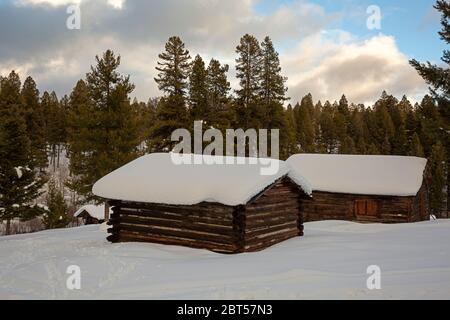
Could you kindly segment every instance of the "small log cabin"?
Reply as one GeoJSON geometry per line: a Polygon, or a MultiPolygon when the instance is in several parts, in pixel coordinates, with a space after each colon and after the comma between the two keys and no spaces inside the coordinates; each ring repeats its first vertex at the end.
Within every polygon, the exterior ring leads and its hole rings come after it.
{"type": "Polygon", "coordinates": [[[312,186],[312,198],[303,202],[301,208],[305,222],[321,220],[345,220],[363,222],[396,223],[421,221],[430,219],[428,200],[428,191],[429,179],[426,159],[414,157],[390,156],[300,154],[289,157],[287,161],[292,170],[306,178],[312,186]]]}
{"type": "Polygon", "coordinates": [[[269,160],[277,169],[274,174],[263,175],[261,169],[267,165],[259,163],[253,164],[249,163],[249,158],[191,155],[183,155],[192,159],[192,164],[175,164],[170,153],[157,153],[144,156],[105,176],[94,185],[93,193],[107,200],[112,209],[108,241],[114,242],[133,242],[138,241],[201,248],[223,253],[236,253],[258,251],[290,238],[303,235],[303,219],[300,211],[301,199],[309,198],[310,188],[306,181],[299,175],[290,175],[285,161],[269,160]],[[244,160],[245,164],[237,163],[237,159],[244,160]]]}
{"type": "Polygon", "coordinates": [[[74,217],[78,219],[81,219],[84,225],[100,224],[104,222],[105,221],[104,217],[105,207],[104,205],[85,205],[79,209],[74,213],[74,217]]]}

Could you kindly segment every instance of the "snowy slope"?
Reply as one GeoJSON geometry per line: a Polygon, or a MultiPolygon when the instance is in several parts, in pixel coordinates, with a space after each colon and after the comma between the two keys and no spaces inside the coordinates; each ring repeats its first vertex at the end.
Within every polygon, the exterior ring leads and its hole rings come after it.
{"type": "Polygon", "coordinates": [[[306,237],[296,238],[257,253],[234,255],[222,255],[202,250],[142,243],[109,244],[105,239],[106,233],[104,226],[90,226],[0,238],[0,299],[20,298],[27,299],[162,299],[168,298],[183,299],[189,298],[210,299],[315,299],[393,299],[402,298],[413,299],[450,298],[450,221],[432,221],[413,224],[391,225],[372,224],[368,225],[346,222],[326,221],[305,224],[306,237]],[[74,263],[82,268],[81,291],[66,290],[66,268],[74,263]],[[366,288],[367,267],[373,264],[380,265],[382,272],[382,289],[370,291],[366,288]]]}
{"type": "Polygon", "coordinates": [[[415,157],[395,156],[361,155],[311,154],[298,154],[290,157],[287,161],[292,171],[301,175],[311,184],[314,191],[373,195],[415,196],[418,192],[422,184],[424,171],[427,163],[427,159],[415,157]]]}

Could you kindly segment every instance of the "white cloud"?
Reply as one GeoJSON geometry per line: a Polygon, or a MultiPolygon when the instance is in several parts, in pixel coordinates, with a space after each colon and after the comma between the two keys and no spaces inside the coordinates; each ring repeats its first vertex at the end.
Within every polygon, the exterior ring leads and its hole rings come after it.
{"type": "MultiPolygon", "coordinates": [[[[83,2],[92,1],[94,0],[14,0],[15,4],[19,6],[36,5],[46,5],[54,7],[66,6],[76,4],[80,4],[83,2]]],[[[122,9],[123,6],[126,0],[106,0],[107,4],[108,4],[114,8],[118,9],[122,9]]]]}
{"type": "Polygon", "coordinates": [[[298,45],[295,53],[290,53],[282,57],[284,70],[288,71],[290,94],[294,101],[298,101],[304,94],[312,93],[315,99],[335,101],[339,99],[342,94],[346,94],[348,100],[357,103],[372,103],[378,98],[383,90],[398,96],[405,94],[413,100],[426,93],[427,88],[423,80],[409,64],[407,56],[400,52],[393,37],[380,34],[363,41],[359,40],[344,32],[337,32],[334,37],[328,37],[325,33],[320,33],[307,38],[298,45]]]}
{"type": "Polygon", "coordinates": [[[214,57],[230,65],[230,81],[235,86],[234,71],[235,48],[241,36],[246,33],[255,34],[260,40],[268,34],[282,50],[281,58],[283,71],[288,77],[289,95],[294,103],[310,91],[317,100],[336,100],[344,92],[354,102],[373,102],[384,89],[400,96],[405,93],[412,97],[422,94],[426,90],[423,82],[408,64],[408,58],[401,53],[392,37],[381,35],[362,41],[346,31],[329,29],[328,23],[338,18],[339,14],[328,14],[321,6],[302,0],[279,6],[278,9],[266,14],[259,14],[254,11],[255,0],[188,0],[145,1],[141,0],[78,0],[82,9],[82,30],[68,31],[65,27],[66,12],[64,7],[75,0],[14,0],[23,7],[10,9],[12,13],[0,12],[0,27],[8,25],[10,32],[0,34],[0,42],[9,44],[0,48],[0,74],[4,74],[13,68],[21,70],[22,78],[29,74],[34,77],[42,90],[57,90],[59,95],[70,92],[77,80],[84,77],[95,57],[110,48],[122,56],[121,71],[131,75],[131,79],[136,85],[135,94],[141,101],[160,94],[153,79],[156,75],[155,67],[158,55],[164,48],[164,44],[169,36],[178,35],[184,40],[192,56],[199,53],[207,60],[214,57]],[[53,7],[53,10],[41,9],[43,5],[53,7]]]}

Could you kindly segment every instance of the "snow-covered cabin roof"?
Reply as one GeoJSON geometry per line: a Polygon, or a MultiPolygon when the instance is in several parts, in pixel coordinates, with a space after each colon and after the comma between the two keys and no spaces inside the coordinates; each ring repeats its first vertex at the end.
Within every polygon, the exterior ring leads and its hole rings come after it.
{"type": "MultiPolygon", "coordinates": [[[[108,199],[153,203],[180,205],[192,205],[204,202],[215,202],[232,206],[245,204],[255,196],[284,176],[288,175],[289,171],[287,164],[283,161],[269,159],[265,160],[278,167],[277,173],[270,175],[261,175],[261,169],[270,167],[267,163],[250,164],[247,158],[195,155],[187,155],[191,159],[207,161],[209,163],[197,164],[174,164],[170,153],[153,153],[141,157],[112,172],[101,179],[93,186],[93,194],[108,199]],[[246,164],[238,164],[237,159],[246,160],[246,164]],[[228,160],[235,164],[226,164],[228,160]],[[217,164],[218,160],[224,164],[217,164]],[[212,160],[217,161],[211,165],[212,160]]],[[[298,184],[306,193],[310,194],[310,187],[303,178],[297,175],[293,175],[292,180],[298,184]]]]}
{"type": "MultiPolygon", "coordinates": [[[[91,205],[86,205],[77,210],[74,214],[74,217],[78,217],[81,213],[85,211],[92,217],[100,220],[104,219],[105,215],[104,213],[105,211],[105,206],[103,205],[93,205],[89,204],[91,205]]],[[[111,214],[111,209],[110,212],[111,214]]]]}
{"type": "Polygon", "coordinates": [[[290,157],[287,161],[292,171],[296,172],[306,178],[311,184],[314,191],[341,193],[373,195],[404,196],[415,196],[418,192],[423,182],[423,176],[427,161],[426,159],[416,157],[392,156],[350,155],[299,154],[290,157]]]}

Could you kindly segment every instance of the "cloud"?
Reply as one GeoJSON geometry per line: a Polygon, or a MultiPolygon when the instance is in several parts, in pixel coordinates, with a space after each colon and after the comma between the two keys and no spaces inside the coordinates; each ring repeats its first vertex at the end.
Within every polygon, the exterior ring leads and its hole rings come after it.
{"type": "MultiPolygon", "coordinates": [[[[74,5],[79,5],[83,2],[91,1],[93,0],[14,0],[14,4],[18,6],[47,6],[56,7],[74,5]]],[[[122,9],[124,4],[126,0],[107,0],[106,3],[111,6],[117,9],[122,9]]]]}
{"type": "Polygon", "coordinates": [[[335,99],[345,92],[351,100],[363,102],[373,100],[384,89],[401,93],[412,93],[422,85],[414,72],[407,64],[407,59],[396,47],[394,39],[382,35],[362,42],[348,32],[329,30],[329,24],[343,16],[338,13],[328,14],[323,7],[304,0],[298,0],[280,6],[268,13],[255,12],[255,6],[259,0],[174,0],[158,1],[136,0],[78,0],[81,10],[81,30],[70,30],[66,29],[67,5],[74,0],[12,0],[0,9],[0,30],[8,30],[0,33],[0,74],[4,74],[13,68],[21,71],[22,78],[29,74],[35,78],[41,90],[56,90],[59,96],[70,92],[77,80],[84,77],[95,57],[110,48],[122,56],[121,72],[129,74],[136,85],[135,94],[141,101],[160,94],[153,79],[156,75],[155,67],[158,55],[163,49],[165,41],[172,35],[179,35],[185,42],[192,56],[199,53],[207,60],[214,57],[231,66],[229,77],[235,85],[234,72],[235,48],[242,34],[251,33],[261,39],[268,34],[282,52],[283,70],[289,78],[290,95],[295,101],[308,92],[321,99],[335,99]]]}
{"type": "Polygon", "coordinates": [[[301,43],[297,49],[297,53],[291,54],[287,57],[284,66],[291,76],[289,83],[289,92],[295,102],[309,92],[317,99],[334,101],[339,99],[343,93],[351,102],[371,104],[378,98],[383,90],[400,97],[405,94],[414,101],[427,91],[427,86],[414,69],[409,65],[408,58],[399,50],[393,37],[380,34],[363,41],[354,38],[346,33],[338,32],[338,37],[329,37],[323,33],[312,36],[301,43]]]}
{"type": "Polygon", "coordinates": [[[67,30],[66,25],[68,0],[13,0],[0,9],[0,29],[9,31],[0,33],[0,43],[8,45],[0,45],[0,63],[2,70],[18,66],[27,66],[27,70],[44,90],[55,89],[60,95],[71,90],[77,79],[82,78],[94,61],[94,57],[109,48],[122,55],[122,71],[130,74],[137,87],[135,93],[141,100],[159,94],[153,81],[158,53],[163,50],[165,41],[172,35],[180,35],[193,55],[199,53],[206,58],[216,57],[229,64],[234,65],[234,51],[240,37],[245,33],[252,33],[260,38],[269,35],[281,42],[292,40],[297,41],[323,28],[330,19],[321,7],[302,0],[298,0],[290,5],[284,5],[270,14],[259,14],[254,11],[255,0],[209,0],[178,0],[156,1],[137,0],[129,1],[95,0],[80,0],[81,16],[81,30],[67,30]],[[122,10],[116,10],[111,4],[120,2],[122,10]],[[65,61],[56,66],[51,61],[65,61]],[[66,83],[73,83],[69,88],[66,83]]]}

